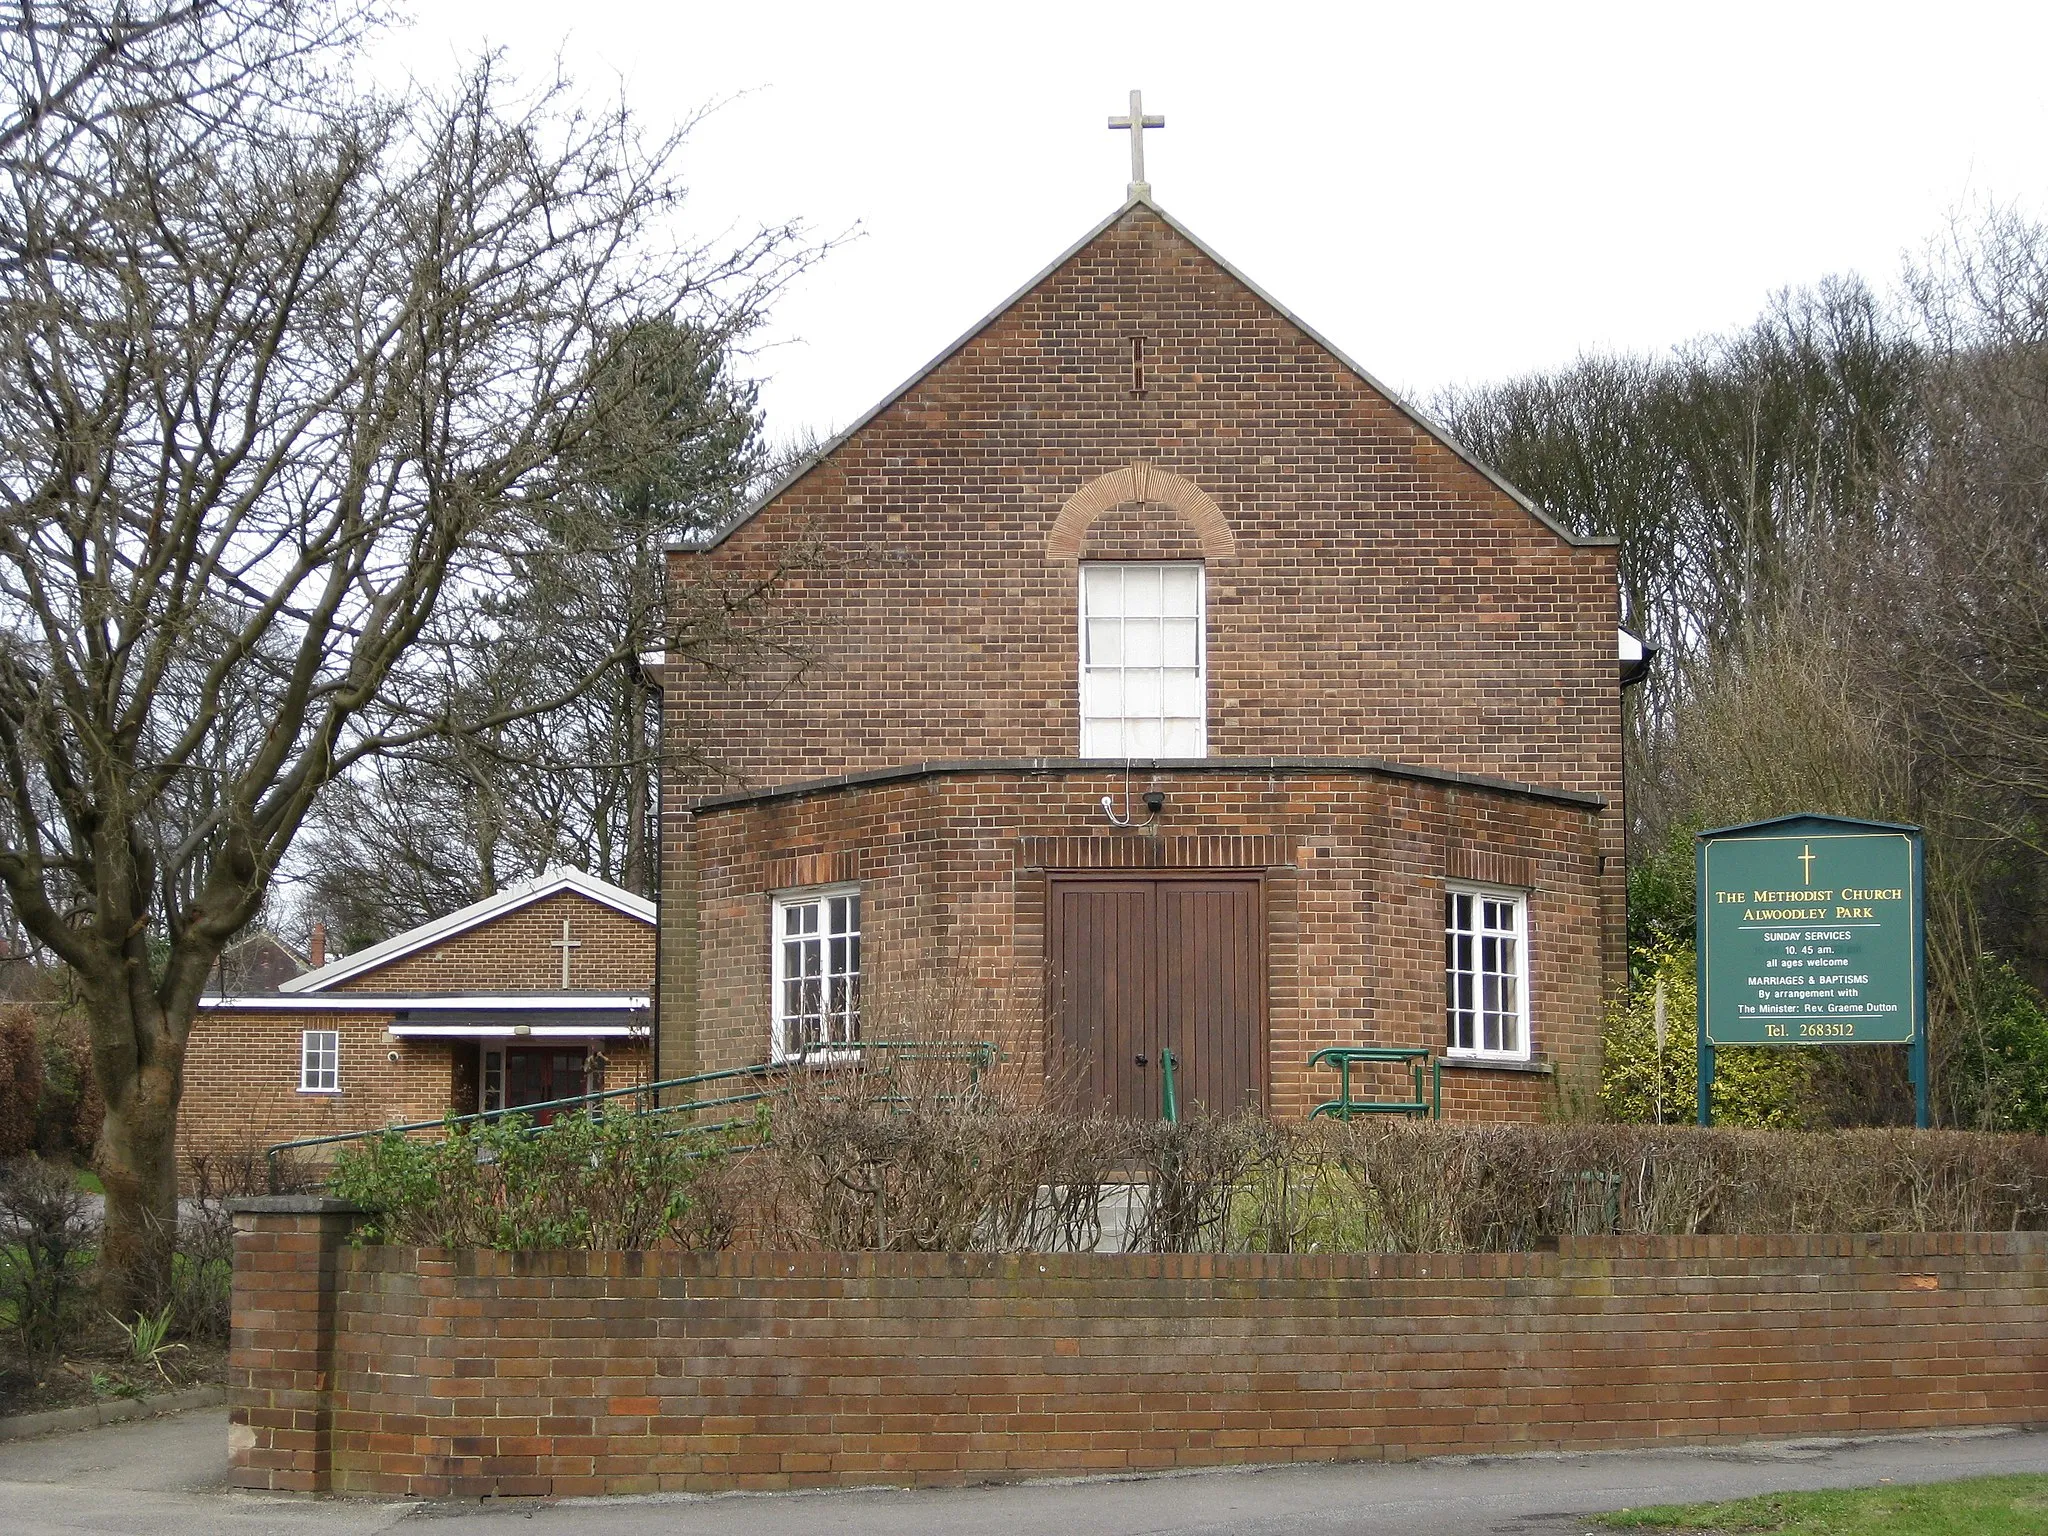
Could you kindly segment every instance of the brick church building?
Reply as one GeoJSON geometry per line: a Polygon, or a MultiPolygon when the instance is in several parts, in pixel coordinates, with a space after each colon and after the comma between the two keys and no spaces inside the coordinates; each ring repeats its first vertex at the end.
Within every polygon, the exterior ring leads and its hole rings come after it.
{"type": "Polygon", "coordinates": [[[1621,693],[1615,548],[1564,529],[1156,207],[1141,183],[1127,203],[923,370],[711,538],[670,552],[675,585],[767,583],[787,662],[731,672],[664,668],[673,775],[667,789],[657,1070],[664,1076],[829,1051],[834,1042],[915,1034],[934,987],[970,1001],[1050,1092],[1125,1113],[1156,1113],[1161,1046],[1179,1055],[1184,1099],[1300,1116],[1335,1086],[1307,1057],[1330,1044],[1429,1046],[1441,1060],[1446,1117],[1530,1119],[1597,1088],[1601,1007],[1625,969],[1621,693]]]}
{"type": "Polygon", "coordinates": [[[646,1081],[650,1051],[650,985],[654,972],[654,904],[575,869],[556,869],[374,945],[281,980],[227,970],[202,1002],[187,1051],[178,1140],[184,1158],[523,1105],[646,1081]]]}

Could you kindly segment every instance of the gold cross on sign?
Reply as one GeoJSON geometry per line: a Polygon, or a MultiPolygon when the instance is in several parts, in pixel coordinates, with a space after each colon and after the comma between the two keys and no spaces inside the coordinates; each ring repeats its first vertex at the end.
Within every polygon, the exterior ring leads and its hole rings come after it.
{"type": "Polygon", "coordinates": [[[1803,845],[1803,850],[1800,859],[1803,870],[1803,883],[1811,886],[1811,866],[1817,856],[1811,855],[1810,844],[1803,845]]]}
{"type": "Polygon", "coordinates": [[[1166,119],[1161,115],[1148,115],[1143,112],[1141,91],[1133,89],[1129,95],[1129,115],[1109,118],[1108,125],[1111,130],[1128,130],[1131,135],[1131,181],[1126,193],[1129,198],[1150,197],[1151,190],[1145,175],[1143,148],[1143,135],[1146,128],[1164,128],[1166,119]]]}
{"type": "Polygon", "coordinates": [[[561,988],[566,991],[570,986],[570,975],[571,955],[573,950],[581,947],[582,941],[573,940],[570,935],[570,920],[565,916],[562,921],[562,930],[560,939],[549,941],[549,947],[555,947],[561,950],[561,988]]]}

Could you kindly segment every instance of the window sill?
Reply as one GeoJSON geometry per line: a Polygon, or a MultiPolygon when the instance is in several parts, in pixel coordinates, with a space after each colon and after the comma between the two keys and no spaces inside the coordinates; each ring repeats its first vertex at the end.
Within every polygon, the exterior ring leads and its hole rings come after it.
{"type": "Polygon", "coordinates": [[[856,1049],[831,1048],[815,1050],[807,1053],[794,1053],[772,1058],[768,1064],[771,1069],[791,1069],[805,1067],[830,1067],[858,1063],[863,1053],[856,1049]]]}
{"type": "Polygon", "coordinates": [[[1549,1076],[1554,1074],[1554,1067],[1547,1061],[1456,1055],[1446,1053],[1438,1057],[1438,1064],[1445,1068],[1471,1069],[1514,1072],[1549,1076]]]}
{"type": "Polygon", "coordinates": [[[343,1091],[338,1088],[326,1089],[319,1089],[302,1087],[296,1091],[303,1095],[318,1097],[340,1097],[343,1091]]]}

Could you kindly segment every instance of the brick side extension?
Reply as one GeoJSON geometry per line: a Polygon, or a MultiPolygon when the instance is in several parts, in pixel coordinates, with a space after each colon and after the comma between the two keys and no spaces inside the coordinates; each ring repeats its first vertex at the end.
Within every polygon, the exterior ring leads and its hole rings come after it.
{"type": "Polygon", "coordinates": [[[885,1254],[479,1253],[348,1247],[333,1216],[284,1211],[241,1216],[230,1375],[237,1485],[415,1496],[553,1495],[975,1481],[1096,1471],[1546,1449],[1567,1450],[2032,1422],[2048,1418],[2048,1233],[1565,1240],[1555,1253],[1401,1256],[1024,1256],[885,1254]]]}

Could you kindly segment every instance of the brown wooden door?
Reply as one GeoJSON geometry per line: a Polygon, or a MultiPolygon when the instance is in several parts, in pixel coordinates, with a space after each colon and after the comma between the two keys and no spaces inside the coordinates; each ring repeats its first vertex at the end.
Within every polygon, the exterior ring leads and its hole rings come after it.
{"type": "Polygon", "coordinates": [[[1265,1056],[1263,1020],[1264,942],[1259,883],[1255,880],[1162,881],[1159,886],[1164,1010],[1171,1042],[1180,1062],[1177,1088],[1182,1105],[1200,1102],[1219,1114],[1262,1105],[1265,1056]]]}
{"type": "MultiPolygon", "coordinates": [[[[512,1046],[506,1051],[505,1106],[510,1108],[576,1096],[585,1093],[586,1047],[512,1046]]],[[[536,1119],[542,1124],[551,1122],[558,1110],[536,1111],[536,1119]]]]}
{"type": "Polygon", "coordinates": [[[1185,1109],[1198,1100],[1219,1113],[1264,1102],[1264,940],[1257,878],[1054,878],[1050,893],[1050,1075],[1056,1088],[1068,1088],[1077,1106],[1135,1118],[1153,1118],[1161,1114],[1161,1050],[1174,1050],[1179,1101],[1185,1109]]]}

